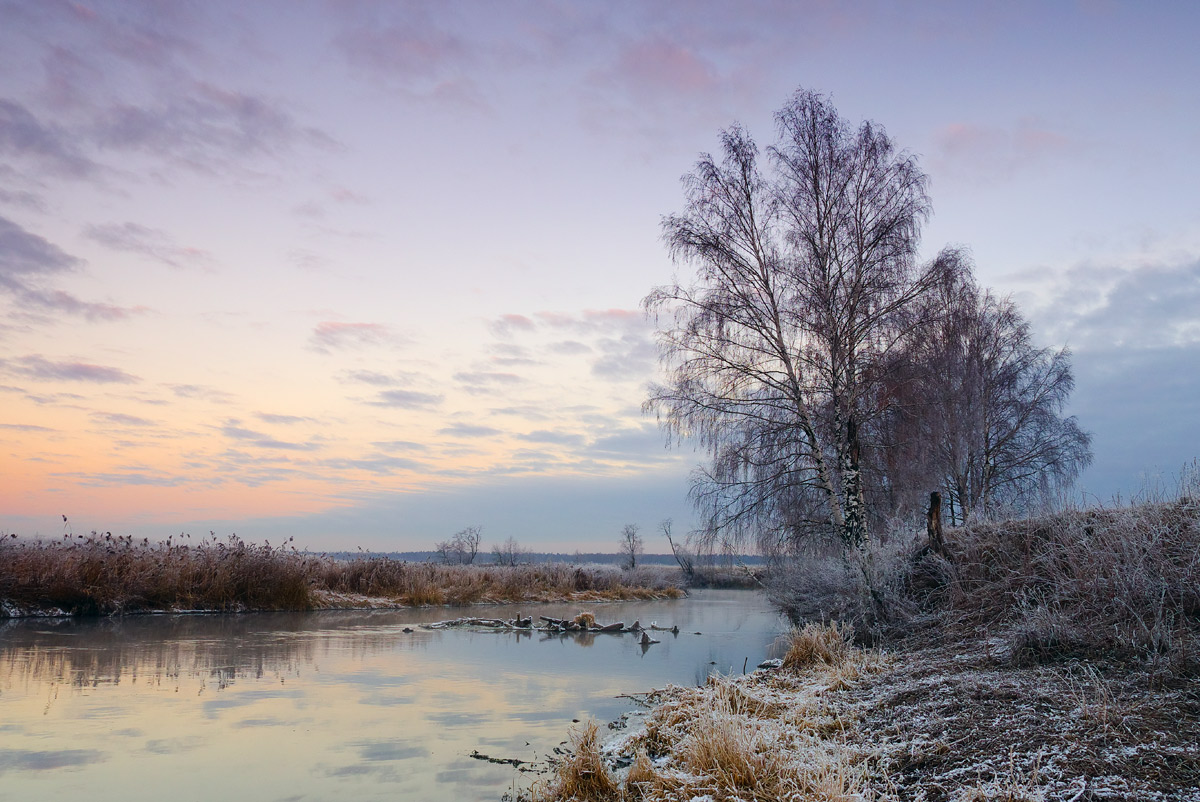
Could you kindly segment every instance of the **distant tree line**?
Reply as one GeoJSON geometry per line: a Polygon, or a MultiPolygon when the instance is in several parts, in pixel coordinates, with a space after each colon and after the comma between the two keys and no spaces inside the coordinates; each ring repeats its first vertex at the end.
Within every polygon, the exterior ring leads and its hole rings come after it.
{"type": "Polygon", "coordinates": [[[1064,409],[1074,385],[1068,350],[1039,348],[1015,303],[978,286],[968,252],[949,247],[924,264],[918,256],[921,227],[931,213],[927,179],[913,155],[899,149],[881,126],[868,121],[852,128],[823,95],[799,90],[776,115],[777,142],[763,152],[739,124],[722,132],[719,157],[704,154],[684,180],[685,209],[663,219],[663,235],[675,262],[694,268],[694,279],[653,289],[643,303],[659,325],[658,341],[667,381],[652,388],[646,405],[675,439],[698,439],[708,456],[695,475],[690,494],[703,518],[702,539],[756,540],[762,550],[795,547],[825,536],[846,548],[862,547],[883,518],[921,508],[931,491],[941,492],[950,523],[962,523],[994,506],[1027,505],[1070,483],[1091,460],[1090,437],[1064,409]]]}

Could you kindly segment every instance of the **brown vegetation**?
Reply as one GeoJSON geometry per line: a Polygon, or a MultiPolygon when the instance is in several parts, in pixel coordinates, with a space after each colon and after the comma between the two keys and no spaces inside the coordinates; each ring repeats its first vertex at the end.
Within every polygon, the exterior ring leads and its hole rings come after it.
{"type": "Polygon", "coordinates": [[[784,645],[791,656],[784,668],[731,678],[714,677],[696,689],[670,686],[649,696],[654,705],[640,728],[604,747],[593,739],[579,743],[551,779],[532,789],[535,802],[567,800],[641,802],[688,800],[875,800],[879,802],[970,802],[988,800],[1039,802],[1095,800],[1200,802],[1200,765],[1194,753],[1200,738],[1200,694],[1191,679],[1161,675],[1150,666],[1074,661],[1045,666],[1014,666],[996,657],[988,640],[968,639],[942,646],[910,646],[887,656],[851,645],[847,628],[813,625],[789,634],[784,645]],[[560,779],[582,765],[606,788],[605,795],[589,795],[589,788],[560,779]],[[624,777],[612,764],[630,765],[624,777]]]}
{"type": "Polygon", "coordinates": [[[407,606],[538,601],[591,601],[677,597],[683,594],[666,573],[647,571],[627,572],[601,567],[578,567],[562,564],[510,566],[478,566],[411,563],[367,555],[347,562],[300,552],[288,547],[250,544],[234,536],[221,540],[151,542],[94,533],[89,536],[67,536],[61,540],[25,542],[10,536],[0,541],[0,615],[56,614],[101,615],[163,610],[241,611],[246,610],[293,610],[364,606],[407,606]]]}
{"type": "Polygon", "coordinates": [[[1173,502],[1064,512],[1021,520],[979,523],[946,531],[947,556],[903,538],[848,557],[811,558],[775,575],[771,597],[795,622],[840,620],[853,623],[858,634],[871,641],[917,638],[923,644],[952,642],[981,632],[1005,645],[1009,659],[1022,664],[1078,658],[1118,658],[1151,661],[1188,674],[1200,668],[1200,503],[1185,497],[1173,502]]]}
{"type": "Polygon", "coordinates": [[[645,725],[611,750],[631,762],[623,779],[608,765],[594,736],[595,724],[585,725],[585,737],[575,734],[570,754],[560,762],[553,777],[533,788],[534,801],[575,800],[582,802],[654,802],[661,800],[777,800],[814,799],[832,802],[858,800],[864,772],[857,752],[844,746],[847,723],[825,703],[823,695],[843,685],[845,676],[878,670],[884,664],[879,656],[851,647],[842,628],[815,627],[790,635],[790,647],[808,656],[819,651],[826,659],[794,661],[795,668],[734,679],[713,677],[697,689],[672,686],[651,695],[657,706],[645,717],[645,725]]]}
{"type": "Polygon", "coordinates": [[[316,586],[323,590],[387,599],[404,605],[420,605],[539,601],[604,601],[680,597],[682,592],[665,572],[644,571],[624,572],[610,566],[579,567],[562,563],[510,566],[482,565],[476,566],[412,563],[380,557],[363,557],[348,561],[324,560],[317,565],[316,586]]]}
{"type": "MultiPolygon", "coordinates": [[[[801,626],[785,638],[781,669],[732,678],[714,678],[699,688],[670,688],[653,693],[644,728],[605,748],[629,767],[624,777],[606,766],[625,800],[870,799],[891,802],[1150,800],[1200,802],[1200,689],[1200,505],[1186,497],[1122,508],[1063,512],[1024,520],[979,523],[946,532],[944,550],[902,537],[848,556],[810,559],[774,582],[773,596],[801,626]],[[853,644],[857,640],[888,643],[888,657],[853,644]]],[[[567,794],[553,781],[535,789],[535,800],[593,799],[567,794]]]]}
{"type": "Polygon", "coordinates": [[[1186,497],[1175,502],[1061,513],[1023,521],[981,524],[949,533],[953,548],[949,562],[926,554],[914,566],[909,588],[919,607],[937,613],[940,627],[984,629],[1004,635],[1016,661],[1039,662],[1077,657],[1120,657],[1170,661],[1178,670],[1191,671],[1200,668],[1200,503],[1186,497]]]}
{"type": "Polygon", "coordinates": [[[233,535],[226,540],[203,540],[196,545],[175,543],[174,538],[156,544],[95,532],[89,536],[69,536],[59,541],[26,543],[10,537],[0,547],[0,611],[33,613],[58,610],[70,614],[107,614],[167,609],[232,611],[250,609],[275,610],[307,609],[311,604],[311,572],[315,561],[289,549],[246,543],[233,535]]]}

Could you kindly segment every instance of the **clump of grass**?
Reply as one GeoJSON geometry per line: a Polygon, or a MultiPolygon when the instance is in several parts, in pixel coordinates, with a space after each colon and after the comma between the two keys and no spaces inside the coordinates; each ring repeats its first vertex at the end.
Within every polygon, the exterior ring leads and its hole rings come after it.
{"type": "Polygon", "coordinates": [[[701,709],[676,752],[686,772],[711,777],[720,788],[753,798],[778,798],[781,784],[786,782],[789,768],[781,754],[771,748],[771,741],[750,718],[734,713],[723,698],[714,697],[706,708],[701,709]]]}
{"type": "Polygon", "coordinates": [[[806,668],[815,664],[831,667],[839,667],[847,661],[852,652],[853,630],[851,626],[836,621],[827,624],[809,623],[801,629],[792,631],[786,638],[787,650],[783,659],[783,667],[792,670],[806,668]]]}
{"type": "Polygon", "coordinates": [[[560,763],[553,777],[547,782],[535,784],[533,791],[534,802],[549,802],[553,800],[576,800],[580,802],[620,802],[625,798],[621,786],[606,764],[600,751],[598,727],[594,721],[590,721],[572,732],[570,751],[566,758],[560,763]]]}
{"type": "MultiPolygon", "coordinates": [[[[622,784],[615,775],[605,779],[597,797],[579,779],[583,770],[589,782],[601,775],[594,761],[603,757],[598,747],[584,738],[550,780],[538,787],[535,801],[604,799],[625,802],[662,802],[691,799],[776,801],[809,799],[842,802],[862,799],[863,779],[862,756],[845,745],[845,734],[854,723],[834,715],[823,694],[837,681],[835,666],[815,659],[794,671],[759,672],[743,677],[712,677],[702,686],[691,688],[669,686],[653,695],[657,703],[645,719],[645,727],[612,750],[633,760],[622,784]]],[[[832,629],[847,644],[845,653],[834,661],[843,665],[871,666],[867,654],[849,644],[842,629],[832,629]]]]}

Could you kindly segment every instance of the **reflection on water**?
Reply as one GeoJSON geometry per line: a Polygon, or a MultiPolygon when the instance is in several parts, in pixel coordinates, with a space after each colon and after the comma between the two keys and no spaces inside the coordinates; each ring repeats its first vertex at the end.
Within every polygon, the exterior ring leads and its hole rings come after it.
{"type": "MultiPolygon", "coordinates": [[[[470,759],[473,750],[500,758],[540,759],[562,740],[574,719],[612,720],[630,708],[619,696],[673,683],[694,685],[713,671],[738,672],[763,660],[782,623],[759,594],[742,591],[705,591],[683,600],[594,605],[598,620],[678,625],[681,633],[654,632],[660,642],[643,649],[633,636],[607,633],[559,634],[403,629],[461,614],[444,608],[396,611],[142,617],[82,621],[41,619],[0,623],[0,800],[57,799],[121,800],[204,799],[315,800],[496,799],[513,784],[529,784],[513,767],[470,759]]],[[[578,605],[490,606],[487,615],[508,619],[521,612],[564,617],[578,613],[578,605]]]]}

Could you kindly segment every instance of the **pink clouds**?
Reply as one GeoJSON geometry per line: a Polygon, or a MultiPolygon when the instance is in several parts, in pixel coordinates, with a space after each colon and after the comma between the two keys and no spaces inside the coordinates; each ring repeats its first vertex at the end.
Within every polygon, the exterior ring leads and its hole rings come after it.
{"type": "Polygon", "coordinates": [[[35,379],[50,381],[60,380],[99,383],[120,383],[127,384],[139,382],[140,378],[115,367],[105,366],[82,362],[55,362],[38,355],[29,355],[17,359],[7,364],[0,360],[0,370],[8,366],[9,372],[35,379]]]}
{"type": "Polygon", "coordinates": [[[130,221],[118,224],[89,225],[84,232],[84,236],[113,250],[139,254],[173,267],[181,267],[186,264],[209,261],[211,255],[205,250],[197,247],[176,245],[168,233],[159,229],[149,227],[130,221]]]}
{"type": "Polygon", "coordinates": [[[339,37],[338,44],[351,64],[409,78],[434,76],[463,59],[469,51],[461,38],[439,31],[410,24],[380,29],[364,26],[347,31],[339,37]]]}
{"type": "Polygon", "coordinates": [[[519,331],[531,332],[541,328],[585,330],[640,328],[646,323],[640,310],[612,308],[602,310],[585,310],[577,314],[548,311],[534,312],[532,317],[519,314],[503,314],[491,323],[492,332],[502,336],[507,336],[519,331]]]}
{"type": "Polygon", "coordinates": [[[314,329],[310,338],[310,348],[321,353],[331,353],[335,350],[385,344],[395,339],[389,328],[383,324],[375,323],[347,323],[332,321],[318,323],[314,329]]]}
{"type": "Polygon", "coordinates": [[[1049,129],[1030,119],[1023,119],[1011,127],[986,126],[967,122],[956,122],[945,126],[936,133],[936,140],[940,156],[951,168],[978,175],[997,177],[1028,168],[1046,160],[1058,158],[1072,150],[1078,144],[1066,135],[1049,129]]]}
{"type": "Polygon", "coordinates": [[[644,92],[648,89],[669,94],[703,94],[714,90],[718,83],[718,77],[712,64],[699,56],[694,50],[664,39],[654,39],[634,43],[623,50],[609,75],[618,82],[637,92],[644,92]]]}
{"type": "Polygon", "coordinates": [[[516,314],[502,314],[499,318],[493,321],[490,326],[493,332],[499,336],[508,336],[519,331],[533,331],[536,327],[534,321],[524,315],[516,314]]]}
{"type": "Polygon", "coordinates": [[[124,307],[108,303],[85,301],[65,291],[57,290],[25,289],[17,295],[24,304],[52,312],[75,315],[91,322],[124,320],[150,310],[144,306],[124,307]]]}

